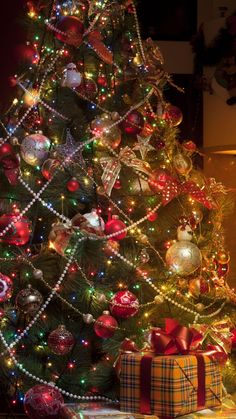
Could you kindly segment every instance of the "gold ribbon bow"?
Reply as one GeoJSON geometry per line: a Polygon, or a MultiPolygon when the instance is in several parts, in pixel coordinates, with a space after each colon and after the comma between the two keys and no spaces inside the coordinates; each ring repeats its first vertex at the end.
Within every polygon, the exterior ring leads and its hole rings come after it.
{"type": "Polygon", "coordinates": [[[150,169],[149,165],[145,162],[137,158],[135,154],[130,147],[126,146],[120,152],[118,157],[104,157],[100,159],[100,163],[103,169],[103,173],[101,178],[105,191],[109,196],[118,177],[123,163],[127,166],[144,173],[150,176],[150,169]]]}

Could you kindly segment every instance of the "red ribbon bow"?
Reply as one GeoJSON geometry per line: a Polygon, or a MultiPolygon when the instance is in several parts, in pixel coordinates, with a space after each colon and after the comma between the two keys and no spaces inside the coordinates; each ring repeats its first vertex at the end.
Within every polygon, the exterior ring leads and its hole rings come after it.
{"type": "Polygon", "coordinates": [[[177,354],[185,354],[189,352],[194,349],[198,348],[202,340],[203,336],[197,330],[180,325],[178,321],[174,319],[165,319],[165,329],[155,328],[151,331],[151,343],[152,347],[156,354],[168,355],[177,354]]]}
{"type": "Polygon", "coordinates": [[[165,188],[162,191],[162,204],[165,205],[169,203],[170,201],[176,197],[181,194],[188,194],[195,200],[203,204],[206,208],[211,209],[213,208],[213,204],[209,199],[204,191],[197,186],[195,182],[191,181],[186,181],[188,182],[181,183],[176,179],[172,177],[171,177],[167,180],[165,188]]]}
{"type": "Polygon", "coordinates": [[[5,144],[0,145],[0,164],[3,169],[3,171],[8,180],[8,182],[12,185],[16,185],[18,179],[19,173],[20,162],[18,157],[15,153],[13,148],[9,143],[5,143],[5,144]]]}

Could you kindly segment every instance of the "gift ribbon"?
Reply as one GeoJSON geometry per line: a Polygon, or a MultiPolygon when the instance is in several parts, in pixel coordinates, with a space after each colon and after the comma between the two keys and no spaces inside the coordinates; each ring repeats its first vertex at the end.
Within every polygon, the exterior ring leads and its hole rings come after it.
{"type": "Polygon", "coordinates": [[[18,157],[15,153],[13,148],[9,143],[5,143],[0,146],[0,164],[3,169],[3,171],[8,180],[8,182],[12,185],[16,185],[18,178],[19,174],[20,162],[18,157]]]}
{"type": "Polygon", "coordinates": [[[104,171],[101,178],[105,191],[109,196],[118,177],[123,163],[127,166],[144,173],[150,176],[150,171],[149,167],[146,162],[137,158],[135,154],[130,147],[126,146],[120,151],[119,156],[114,158],[112,157],[104,157],[100,159],[100,163],[104,171]]]}

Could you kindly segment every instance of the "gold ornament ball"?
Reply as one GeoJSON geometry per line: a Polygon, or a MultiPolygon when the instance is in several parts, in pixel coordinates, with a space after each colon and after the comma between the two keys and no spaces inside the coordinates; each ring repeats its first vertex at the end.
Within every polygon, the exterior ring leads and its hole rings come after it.
{"type": "Polygon", "coordinates": [[[204,304],[200,303],[199,303],[195,305],[196,310],[199,312],[200,312],[204,311],[205,307],[204,304]]]}
{"type": "Polygon", "coordinates": [[[156,295],[154,299],[155,303],[158,304],[162,304],[164,302],[164,298],[160,295],[156,295]]]}
{"type": "Polygon", "coordinates": [[[230,259],[230,254],[227,252],[223,251],[219,251],[217,254],[216,259],[219,264],[225,264],[229,263],[230,259]]]}
{"type": "Polygon", "coordinates": [[[182,154],[181,153],[177,153],[173,158],[173,163],[176,170],[179,174],[184,175],[188,175],[189,173],[192,169],[192,161],[190,157],[182,154]]]}
{"type": "Polygon", "coordinates": [[[34,289],[30,286],[27,288],[22,290],[17,294],[16,299],[16,306],[18,310],[25,314],[33,316],[39,309],[43,302],[43,298],[41,294],[38,290],[34,289]]]}
{"type": "Polygon", "coordinates": [[[187,276],[191,274],[197,270],[201,265],[202,260],[202,256],[200,251],[198,247],[193,243],[189,241],[183,241],[178,241],[169,248],[166,253],[166,262],[170,269],[176,274],[180,276],[187,276]]]}

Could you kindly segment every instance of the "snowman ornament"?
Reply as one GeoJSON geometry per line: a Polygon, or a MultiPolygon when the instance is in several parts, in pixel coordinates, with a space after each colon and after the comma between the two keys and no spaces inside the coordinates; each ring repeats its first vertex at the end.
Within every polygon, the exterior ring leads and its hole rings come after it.
{"type": "Polygon", "coordinates": [[[62,85],[62,87],[67,87],[74,88],[78,87],[81,83],[82,78],[80,73],[78,72],[75,64],[73,63],[69,63],[66,67],[63,72],[62,85]]]}

